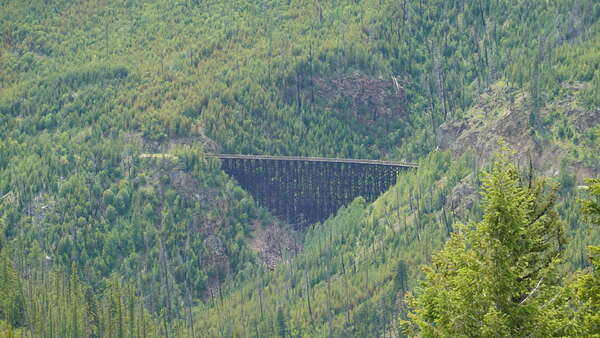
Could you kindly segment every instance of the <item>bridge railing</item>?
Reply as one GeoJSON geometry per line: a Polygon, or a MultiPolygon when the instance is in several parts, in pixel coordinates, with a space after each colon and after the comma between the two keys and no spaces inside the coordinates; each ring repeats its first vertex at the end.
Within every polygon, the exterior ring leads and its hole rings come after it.
{"type": "Polygon", "coordinates": [[[333,163],[341,163],[364,164],[388,166],[413,168],[417,168],[418,164],[411,163],[387,161],[363,159],[334,158],[312,157],[281,156],[259,155],[250,155],[228,154],[206,154],[209,156],[216,157],[222,159],[244,159],[263,160],[286,161],[320,162],[333,163]]]}

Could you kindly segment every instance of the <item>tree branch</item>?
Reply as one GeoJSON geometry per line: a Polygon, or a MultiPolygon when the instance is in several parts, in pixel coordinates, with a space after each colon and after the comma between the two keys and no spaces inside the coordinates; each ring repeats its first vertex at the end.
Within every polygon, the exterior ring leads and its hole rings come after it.
{"type": "Polygon", "coordinates": [[[529,297],[532,296],[539,287],[542,281],[543,281],[543,276],[538,282],[534,289],[518,304],[520,305],[526,302],[529,297]]]}

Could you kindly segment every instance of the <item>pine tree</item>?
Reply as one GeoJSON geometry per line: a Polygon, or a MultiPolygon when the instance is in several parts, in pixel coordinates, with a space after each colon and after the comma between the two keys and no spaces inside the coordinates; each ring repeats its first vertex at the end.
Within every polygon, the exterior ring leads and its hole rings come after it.
{"type": "MultiPolygon", "coordinates": [[[[576,309],[570,323],[573,328],[575,334],[581,336],[600,337],[600,245],[588,247],[591,266],[585,271],[577,275],[570,287],[568,295],[572,298],[571,307],[576,309]]],[[[588,189],[590,198],[582,201],[583,211],[589,218],[594,226],[600,226],[600,179],[590,179],[588,189]]]]}
{"type": "Polygon", "coordinates": [[[408,287],[408,266],[405,260],[399,260],[396,266],[394,276],[394,286],[396,290],[403,293],[407,291],[408,287]]]}
{"type": "Polygon", "coordinates": [[[277,308],[276,322],[277,326],[277,330],[280,337],[287,337],[287,328],[285,314],[282,307],[281,306],[277,308]]]}
{"type": "Polygon", "coordinates": [[[508,160],[510,153],[506,149],[497,156],[492,171],[484,175],[483,207],[485,212],[482,221],[474,226],[457,225],[458,231],[454,233],[440,252],[434,255],[432,266],[424,268],[425,278],[415,297],[409,296],[410,320],[401,322],[407,334],[425,336],[549,336],[554,335],[562,329],[562,323],[559,309],[560,302],[552,299],[560,290],[560,280],[557,271],[563,245],[563,225],[553,207],[558,187],[549,185],[544,179],[531,180],[523,185],[515,166],[508,160]]]}
{"type": "Polygon", "coordinates": [[[13,327],[18,327],[23,325],[25,321],[24,298],[22,291],[20,279],[13,267],[13,264],[8,254],[8,248],[0,249],[0,320],[3,320],[13,327]]]}

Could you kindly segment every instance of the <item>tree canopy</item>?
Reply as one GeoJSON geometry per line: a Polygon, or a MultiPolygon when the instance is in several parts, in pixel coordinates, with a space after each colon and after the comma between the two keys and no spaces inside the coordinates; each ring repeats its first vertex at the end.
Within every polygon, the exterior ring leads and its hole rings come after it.
{"type": "Polygon", "coordinates": [[[482,221],[476,224],[459,225],[442,250],[434,255],[431,267],[425,268],[425,279],[417,292],[417,297],[410,300],[412,311],[409,315],[411,321],[406,323],[407,333],[412,335],[437,336],[526,336],[532,334],[539,336],[553,335],[560,327],[560,323],[552,322],[552,308],[541,309],[550,303],[559,285],[556,270],[563,244],[563,225],[554,209],[555,189],[549,188],[541,178],[523,184],[514,165],[509,162],[507,153],[503,153],[496,160],[491,172],[484,174],[482,200],[484,216],[482,221]]]}

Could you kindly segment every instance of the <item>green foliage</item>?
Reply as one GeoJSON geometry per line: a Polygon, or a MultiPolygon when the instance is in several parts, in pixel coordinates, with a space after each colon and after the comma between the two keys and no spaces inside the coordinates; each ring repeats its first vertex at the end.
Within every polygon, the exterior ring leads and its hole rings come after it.
{"type": "Polygon", "coordinates": [[[561,300],[554,299],[561,290],[561,283],[557,270],[562,249],[564,245],[563,226],[554,207],[556,188],[549,187],[542,178],[523,186],[515,166],[508,161],[506,152],[497,158],[492,172],[484,176],[483,208],[484,212],[483,220],[475,225],[459,227],[440,252],[434,255],[432,265],[425,269],[425,278],[417,292],[416,298],[408,299],[411,307],[410,320],[404,323],[408,335],[437,336],[498,336],[519,336],[523,335],[550,336],[566,334],[561,319],[561,300]]]}
{"type": "MultiPolygon", "coordinates": [[[[133,2],[83,3],[72,4],[62,1],[44,5],[11,1],[2,10],[8,51],[0,59],[5,90],[0,97],[0,113],[23,117],[4,129],[35,134],[40,131],[94,125],[106,135],[110,131],[141,132],[147,141],[163,142],[172,137],[197,136],[200,128],[229,152],[358,157],[380,157],[402,146],[396,156],[416,159],[435,147],[435,128],[448,119],[458,117],[484,89],[502,76],[519,87],[530,81],[541,98],[556,76],[550,71],[557,59],[544,54],[554,46],[583,36],[585,25],[594,22],[593,0],[586,0],[574,7],[562,2],[501,1],[485,4],[456,1],[397,2],[372,0],[359,3],[347,0],[317,5],[309,1],[253,2],[239,0],[227,2],[151,2],[144,6],[133,2]],[[372,114],[351,103],[372,95],[372,83],[403,95],[387,97],[401,101],[403,115],[372,114]],[[342,89],[367,83],[363,93],[333,93],[322,84],[337,86],[340,77],[358,72],[360,82],[342,84],[342,89]],[[63,10],[61,18],[47,14],[63,10]],[[381,76],[385,81],[370,81],[381,76]]],[[[375,104],[385,110],[392,106],[386,101],[375,104]]]]}
{"type": "Polygon", "coordinates": [[[280,337],[287,337],[288,335],[287,330],[288,332],[287,327],[285,315],[281,307],[277,307],[276,323],[277,327],[277,331],[280,337]]]}
{"type": "Polygon", "coordinates": [[[600,105],[600,71],[596,71],[592,80],[589,85],[582,94],[582,98],[586,106],[590,109],[597,109],[600,105]]]}
{"type": "MultiPolygon", "coordinates": [[[[253,335],[271,337],[280,336],[283,320],[290,336],[307,336],[360,337],[400,333],[396,320],[404,314],[397,306],[402,303],[405,292],[412,288],[419,273],[416,267],[427,262],[432,250],[440,247],[448,234],[449,229],[439,222],[446,215],[450,223],[454,220],[450,210],[443,211],[446,197],[454,186],[474,170],[468,157],[452,162],[448,153],[434,153],[422,161],[418,170],[400,174],[397,184],[372,205],[367,205],[361,197],[322,224],[316,224],[305,232],[303,252],[285,260],[272,271],[266,269],[243,271],[234,279],[225,283],[223,289],[223,301],[214,305],[206,304],[197,308],[197,327],[210,336],[222,334],[236,336],[251,331],[253,335]]],[[[464,219],[476,216],[467,214],[455,218],[464,219]]],[[[289,257],[285,251],[282,257],[289,257]]]]}
{"type": "MultiPolygon", "coordinates": [[[[21,196],[23,202],[3,203],[0,207],[6,218],[5,233],[18,249],[17,253],[26,264],[32,264],[46,254],[69,271],[75,266],[85,281],[96,289],[104,289],[112,273],[117,272],[129,280],[137,281],[139,286],[155,309],[166,307],[169,318],[181,315],[183,311],[178,305],[185,300],[191,307],[187,294],[195,300],[202,296],[210,283],[220,283],[230,271],[236,271],[246,263],[252,263],[253,257],[244,239],[249,237],[250,224],[267,220],[253,203],[251,198],[237,187],[219,168],[218,160],[206,158],[198,147],[181,147],[173,150],[171,157],[143,160],[138,152],[128,156],[124,161],[131,161],[128,168],[116,154],[127,150],[110,141],[98,148],[101,154],[96,155],[85,150],[74,158],[72,153],[63,157],[68,160],[87,162],[96,156],[115,159],[95,162],[86,171],[70,172],[68,164],[61,169],[44,168],[45,174],[30,175],[23,169],[24,163],[14,171],[19,175],[10,195],[21,196]],[[46,177],[62,173],[67,176],[59,187],[52,187],[46,177]],[[214,263],[215,250],[222,250],[227,253],[227,260],[219,264],[214,263]],[[29,213],[20,213],[20,203],[30,204],[29,213]],[[206,224],[213,224],[210,232],[203,230],[206,224]],[[35,252],[34,243],[41,246],[40,252],[35,252]],[[207,243],[217,243],[218,247],[209,247],[207,243]]],[[[60,143],[46,147],[62,147],[60,143]]]]}
{"type": "MultiPolygon", "coordinates": [[[[600,246],[588,246],[590,266],[586,270],[577,274],[570,285],[571,306],[575,307],[577,310],[571,319],[571,324],[575,329],[577,334],[583,336],[597,336],[600,331],[600,246]]],[[[584,213],[588,216],[593,226],[597,227],[600,226],[600,179],[590,179],[588,182],[589,194],[589,198],[581,201],[584,213]]]]}
{"type": "Polygon", "coordinates": [[[396,270],[394,272],[394,288],[400,292],[405,293],[408,289],[408,270],[409,268],[407,264],[404,260],[399,260],[396,266],[396,270]]]}
{"type": "MultiPolygon", "coordinates": [[[[36,336],[152,336],[201,334],[223,336],[253,332],[259,335],[365,336],[397,330],[398,304],[419,273],[414,266],[427,262],[430,251],[441,246],[456,219],[477,218],[479,211],[456,212],[447,202],[459,180],[477,186],[477,177],[467,160],[456,161],[446,154],[434,154],[423,160],[420,171],[400,177],[404,181],[371,207],[360,200],[329,221],[306,232],[304,254],[271,272],[259,270],[248,242],[254,227],[276,222],[218,168],[219,163],[204,156],[205,151],[368,158],[420,159],[438,146],[437,129],[444,122],[458,119],[495,81],[502,80],[512,89],[525,89],[533,105],[532,126],[554,132],[576,162],[598,165],[591,148],[592,135],[561,115],[547,122],[537,110],[572,86],[589,110],[597,107],[598,4],[594,1],[451,1],[341,0],[328,2],[275,0],[187,1],[8,1],[1,2],[0,21],[0,223],[13,264],[6,263],[10,283],[32,282],[24,299],[32,316],[10,324],[30,328],[36,336]],[[221,307],[214,303],[218,289],[221,307]]],[[[580,246],[589,240],[581,228],[569,172],[560,173],[565,196],[560,207],[575,241],[566,249],[577,267],[585,262],[580,246]]]]}
{"type": "Polygon", "coordinates": [[[0,248],[0,320],[7,322],[10,326],[17,327],[23,325],[25,322],[25,299],[22,291],[20,278],[14,269],[13,264],[7,252],[9,250],[0,248]]]}
{"type": "Polygon", "coordinates": [[[104,292],[97,294],[88,286],[80,281],[76,274],[67,275],[46,265],[37,270],[32,270],[25,287],[25,293],[29,295],[26,302],[27,324],[28,332],[37,337],[148,337],[183,336],[178,327],[179,323],[173,321],[166,330],[161,325],[145,308],[143,294],[130,284],[123,284],[118,277],[113,276],[104,292]]]}
{"type": "Polygon", "coordinates": [[[570,173],[569,169],[567,168],[566,163],[564,160],[561,164],[558,180],[559,185],[561,194],[565,194],[570,191],[575,187],[576,179],[575,175],[570,173]]]}

